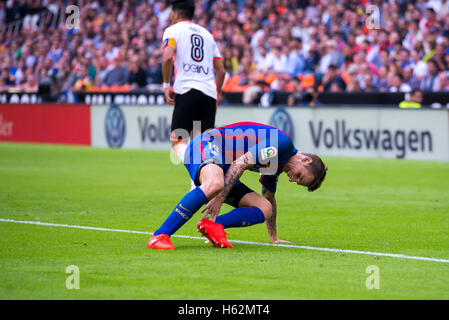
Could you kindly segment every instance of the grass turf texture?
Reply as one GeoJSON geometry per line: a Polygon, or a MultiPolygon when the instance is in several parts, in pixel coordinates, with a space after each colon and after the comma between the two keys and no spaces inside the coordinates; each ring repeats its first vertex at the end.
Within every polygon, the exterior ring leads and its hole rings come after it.
{"type": "MultiPolygon", "coordinates": [[[[151,251],[146,248],[147,235],[17,224],[0,222],[0,299],[449,299],[449,264],[433,262],[305,250],[294,248],[270,247],[235,243],[235,249],[216,249],[200,240],[173,238],[178,251],[151,251]],[[80,290],[68,290],[65,286],[67,265],[77,265],[80,270],[80,290]],[[368,276],[365,269],[370,265],[377,265],[380,271],[380,289],[367,289],[365,283],[368,276]]],[[[299,245],[404,254],[445,259],[449,258],[449,163],[392,160],[324,158],[329,167],[327,179],[319,191],[310,193],[281,177],[278,189],[278,232],[280,237],[299,245]]],[[[160,225],[190,187],[184,167],[170,164],[168,152],[119,150],[18,144],[0,144],[0,218],[153,232],[160,225]]],[[[268,238],[264,224],[246,228],[228,229],[232,239],[267,242],[268,238]]],[[[197,236],[195,225],[202,215],[198,212],[177,234],[197,236]]],[[[260,189],[257,173],[247,172],[242,180],[256,190],[260,189]]],[[[227,212],[231,207],[224,205],[221,213],[227,212]]]]}

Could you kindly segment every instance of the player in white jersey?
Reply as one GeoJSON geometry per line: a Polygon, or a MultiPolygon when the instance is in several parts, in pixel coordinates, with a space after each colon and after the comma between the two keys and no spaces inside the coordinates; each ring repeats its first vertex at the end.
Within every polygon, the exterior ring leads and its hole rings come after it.
{"type": "Polygon", "coordinates": [[[174,105],[171,128],[172,132],[171,138],[173,150],[183,162],[186,148],[190,138],[208,129],[215,127],[215,118],[217,106],[217,99],[223,85],[225,74],[225,70],[221,55],[212,34],[204,28],[192,22],[195,7],[193,1],[172,1],[172,8],[171,15],[172,25],[166,29],[163,35],[163,50],[162,67],[164,92],[167,103],[174,105]],[[175,70],[175,79],[173,89],[170,84],[170,78],[174,64],[175,70]]]}

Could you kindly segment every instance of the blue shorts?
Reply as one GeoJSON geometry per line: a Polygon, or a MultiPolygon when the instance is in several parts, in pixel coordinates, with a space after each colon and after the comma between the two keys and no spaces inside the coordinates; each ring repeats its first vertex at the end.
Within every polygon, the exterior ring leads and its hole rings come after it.
{"type": "MultiPolygon", "coordinates": [[[[213,130],[197,136],[189,143],[185,153],[184,164],[196,186],[200,185],[199,179],[201,170],[205,165],[213,163],[219,166],[223,169],[223,174],[224,176],[231,165],[225,162],[225,157],[221,145],[221,141],[214,139],[214,133],[216,137],[217,131],[213,130]]],[[[237,208],[240,201],[245,195],[254,191],[238,180],[233,187],[225,200],[226,203],[237,208]]]]}
{"type": "Polygon", "coordinates": [[[224,155],[220,141],[215,141],[213,134],[214,130],[196,136],[189,144],[185,153],[184,164],[191,178],[198,187],[200,185],[199,178],[201,168],[208,164],[212,163],[222,167],[224,174],[230,166],[225,163],[224,155]]]}

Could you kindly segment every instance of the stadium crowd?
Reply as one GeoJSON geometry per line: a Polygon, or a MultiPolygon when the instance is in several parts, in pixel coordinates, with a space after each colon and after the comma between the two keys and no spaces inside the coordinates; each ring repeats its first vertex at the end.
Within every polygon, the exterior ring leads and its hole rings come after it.
{"type": "MultiPolygon", "coordinates": [[[[408,92],[419,87],[423,91],[449,91],[449,0],[400,0],[392,1],[370,0],[275,0],[221,1],[204,0],[196,1],[195,22],[209,29],[218,43],[227,71],[223,92],[243,92],[244,103],[253,103],[260,92],[291,91],[288,102],[292,105],[304,100],[311,105],[316,104],[317,92],[408,92]]],[[[80,91],[131,91],[159,89],[161,82],[161,41],[163,30],[171,24],[169,1],[137,0],[111,1],[99,0],[70,1],[64,0],[9,0],[0,3],[0,91],[36,91],[41,84],[48,84],[61,101],[68,98],[68,93],[80,91]],[[54,19],[71,4],[80,5],[79,27],[71,28],[67,25],[68,12],[62,19],[54,19]],[[7,28],[13,21],[20,21],[20,29],[7,28]]]]}

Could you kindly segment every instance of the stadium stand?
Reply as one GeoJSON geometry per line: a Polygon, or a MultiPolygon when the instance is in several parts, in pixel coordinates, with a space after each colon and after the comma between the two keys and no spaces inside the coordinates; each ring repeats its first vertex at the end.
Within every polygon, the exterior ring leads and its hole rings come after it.
{"type": "MultiPolygon", "coordinates": [[[[301,96],[342,92],[403,93],[418,89],[428,92],[449,92],[449,0],[400,0],[396,1],[314,0],[220,1],[204,0],[196,2],[195,21],[209,29],[215,37],[224,58],[227,74],[223,92],[228,93],[241,93],[242,103],[255,104],[263,93],[271,94],[283,92],[291,96],[289,104],[309,105],[301,96]],[[377,10],[368,11],[369,5],[374,5],[377,10]]],[[[134,0],[117,1],[95,0],[74,1],[54,0],[9,0],[0,2],[0,92],[44,92],[55,101],[72,102],[74,92],[141,92],[159,90],[162,82],[160,64],[161,54],[160,43],[163,30],[170,24],[170,1],[134,0]],[[65,9],[72,4],[80,7],[79,25],[74,28],[68,27],[66,22],[70,15],[65,9]]]]}

